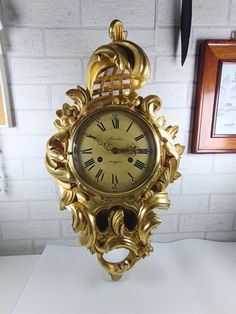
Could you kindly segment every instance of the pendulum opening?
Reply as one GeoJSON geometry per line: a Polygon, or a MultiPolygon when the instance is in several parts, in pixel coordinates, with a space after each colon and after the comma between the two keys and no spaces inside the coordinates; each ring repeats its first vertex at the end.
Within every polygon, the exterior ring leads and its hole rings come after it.
{"type": "Polygon", "coordinates": [[[112,263],[119,263],[123,261],[129,254],[129,250],[125,248],[116,248],[118,249],[114,249],[108,252],[103,254],[103,257],[105,261],[112,263]]]}
{"type": "Polygon", "coordinates": [[[99,230],[103,232],[107,230],[108,226],[108,221],[110,214],[122,209],[123,210],[124,218],[124,223],[126,228],[131,231],[136,227],[137,223],[137,217],[135,213],[131,210],[130,209],[119,206],[114,206],[108,209],[102,209],[96,216],[96,224],[99,229],[99,230]]]}

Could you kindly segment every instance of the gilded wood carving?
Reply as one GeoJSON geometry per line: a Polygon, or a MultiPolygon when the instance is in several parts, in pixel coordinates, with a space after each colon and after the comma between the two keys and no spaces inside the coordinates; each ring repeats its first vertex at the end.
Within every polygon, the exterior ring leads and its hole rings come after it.
{"type": "Polygon", "coordinates": [[[150,241],[153,231],[162,222],[155,213],[155,209],[167,209],[170,204],[166,187],[180,177],[178,170],[181,155],[184,150],[183,145],[173,143],[178,131],[178,126],[167,126],[165,117],[158,117],[158,112],[161,106],[161,99],[154,94],[143,98],[137,94],[137,90],[144,85],[150,73],[150,63],[144,51],[136,44],[126,39],[127,35],[120,21],[116,20],[111,23],[109,31],[111,42],[96,49],[89,61],[87,71],[87,89],[78,86],[74,89],[68,90],[66,94],[73,100],[74,105],[65,104],[56,113],[58,118],[54,122],[58,132],[50,138],[48,142],[45,162],[47,169],[60,186],[61,192],[60,204],[62,210],[69,209],[72,215],[72,229],[79,234],[80,243],[88,248],[92,254],[96,254],[100,263],[111,276],[113,280],[117,280],[139,260],[149,255],[153,251],[150,241]],[[118,262],[109,262],[105,257],[105,253],[119,248],[127,248],[129,253],[126,258],[118,262]],[[143,134],[132,135],[135,131],[144,130],[143,134]],[[117,146],[118,139],[123,146],[117,146]],[[84,146],[87,142],[91,146],[84,146]]]}

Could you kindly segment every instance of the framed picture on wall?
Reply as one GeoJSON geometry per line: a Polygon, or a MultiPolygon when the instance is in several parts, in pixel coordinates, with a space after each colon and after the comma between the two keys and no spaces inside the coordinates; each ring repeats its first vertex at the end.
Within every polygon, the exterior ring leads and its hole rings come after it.
{"type": "Polygon", "coordinates": [[[5,67],[2,49],[1,44],[1,38],[3,26],[2,27],[1,19],[0,21],[0,127],[8,127],[12,126],[12,122],[10,106],[9,99],[8,87],[6,75],[5,67]]]}
{"type": "Polygon", "coordinates": [[[9,99],[8,88],[6,76],[5,67],[4,63],[3,56],[4,55],[0,54],[0,127],[7,127],[12,126],[11,112],[10,108],[9,99]]]}
{"type": "Polygon", "coordinates": [[[193,125],[192,153],[236,153],[236,40],[208,40],[203,42],[200,55],[195,110],[193,125]]]}

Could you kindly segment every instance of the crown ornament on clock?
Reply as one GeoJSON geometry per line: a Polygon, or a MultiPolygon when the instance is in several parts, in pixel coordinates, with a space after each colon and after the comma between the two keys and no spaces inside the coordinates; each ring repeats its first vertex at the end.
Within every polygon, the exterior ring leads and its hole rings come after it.
{"type": "Polygon", "coordinates": [[[166,187],[180,177],[178,170],[180,159],[185,147],[174,142],[179,126],[167,126],[165,117],[157,115],[162,103],[158,96],[150,95],[143,98],[136,91],[144,85],[150,73],[150,63],[144,51],[136,44],[127,40],[127,33],[119,20],[115,20],[110,24],[109,33],[112,42],[95,50],[89,61],[87,69],[87,89],[78,86],[65,92],[74,103],[72,106],[66,103],[56,113],[58,118],[53,122],[58,132],[50,138],[47,144],[45,163],[48,171],[55,179],[59,185],[61,191],[60,206],[62,210],[67,209],[72,213],[72,228],[79,236],[80,243],[88,248],[92,254],[96,254],[99,261],[104,268],[111,276],[113,280],[117,280],[139,260],[149,255],[153,249],[150,242],[154,230],[161,222],[154,210],[159,209],[167,209],[170,205],[166,187]],[[120,260],[112,261],[107,257],[107,253],[119,249],[126,249],[127,255],[120,260]]]}

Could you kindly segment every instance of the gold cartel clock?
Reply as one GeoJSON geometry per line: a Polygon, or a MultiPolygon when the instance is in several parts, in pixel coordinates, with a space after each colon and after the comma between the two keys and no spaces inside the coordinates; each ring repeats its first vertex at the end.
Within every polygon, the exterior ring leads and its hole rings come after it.
{"type": "Polygon", "coordinates": [[[150,254],[152,248],[150,241],[153,231],[161,222],[154,212],[156,208],[165,209],[171,205],[166,191],[167,185],[180,177],[178,170],[181,155],[184,149],[182,145],[173,143],[178,131],[178,126],[167,126],[165,117],[158,117],[157,113],[161,106],[161,101],[158,96],[150,95],[144,98],[138,95],[136,90],[144,85],[150,73],[150,63],[144,51],[134,43],[126,39],[127,35],[120,20],[114,20],[111,24],[109,31],[112,42],[97,49],[92,55],[89,61],[87,71],[87,89],[80,87],[67,91],[67,95],[74,101],[73,105],[65,104],[56,113],[59,118],[54,121],[58,132],[50,138],[47,144],[46,165],[49,172],[57,181],[61,190],[60,204],[62,209],[68,208],[72,214],[72,226],[74,231],[80,233],[80,243],[88,248],[92,254],[96,253],[99,261],[111,276],[113,280],[117,280],[140,259],[150,254]],[[122,248],[129,250],[127,256],[119,261],[111,261],[105,257],[107,252],[122,248]]]}

